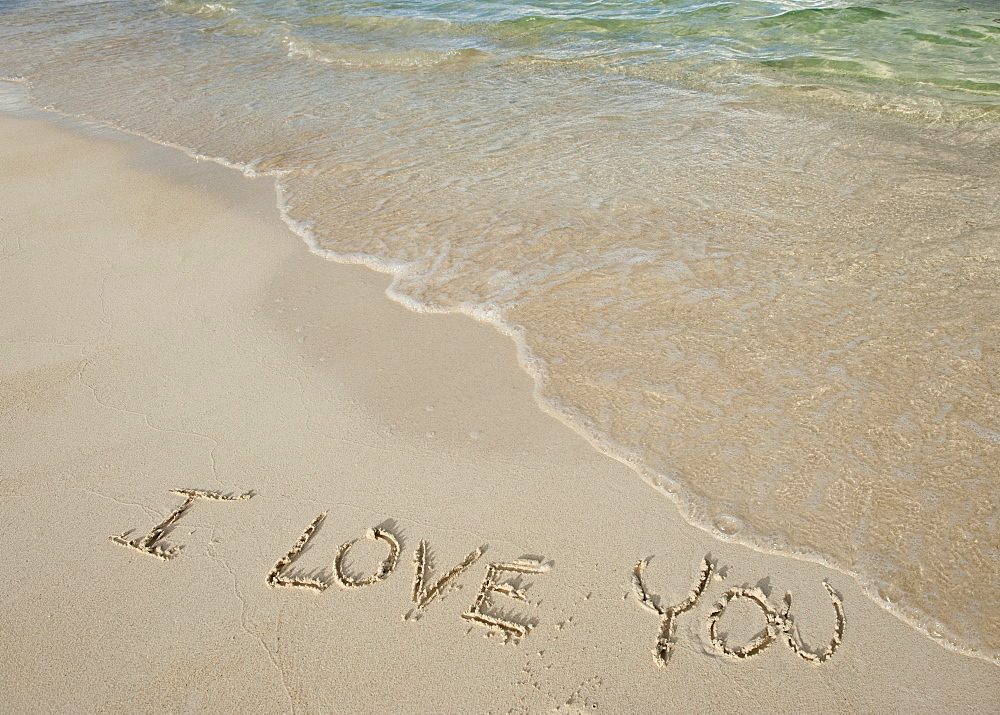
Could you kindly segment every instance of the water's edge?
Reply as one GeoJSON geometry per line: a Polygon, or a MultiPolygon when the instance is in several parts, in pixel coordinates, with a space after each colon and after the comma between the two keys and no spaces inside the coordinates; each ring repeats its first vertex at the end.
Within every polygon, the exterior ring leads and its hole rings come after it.
{"type": "Polygon", "coordinates": [[[627,466],[655,491],[671,500],[687,523],[722,541],[736,543],[761,553],[775,554],[821,565],[850,577],[870,599],[894,616],[949,650],[1000,665],[1000,654],[990,654],[964,642],[931,616],[898,603],[890,605],[879,593],[885,585],[865,578],[839,565],[830,557],[813,552],[806,553],[787,544],[772,542],[766,545],[755,539],[748,528],[730,535],[713,526],[709,513],[701,508],[700,502],[683,484],[645,468],[637,458],[618,446],[589,431],[572,410],[545,396],[542,389],[545,376],[531,354],[521,330],[503,321],[499,313],[467,305],[458,305],[454,309],[438,308],[419,303],[395,288],[406,272],[406,267],[378,260],[367,254],[338,252],[321,246],[319,239],[309,227],[291,217],[282,179],[292,171],[279,170],[257,171],[251,165],[234,162],[224,157],[206,155],[183,145],[122,127],[82,114],[68,113],[39,101],[28,79],[17,77],[0,77],[0,112],[16,115],[26,109],[93,124],[182,152],[197,161],[209,161],[240,172],[248,178],[272,177],[274,181],[278,214],[290,230],[304,242],[312,253],[337,263],[363,265],[374,271],[391,275],[393,280],[385,292],[387,297],[414,312],[431,313],[460,313],[492,327],[513,340],[519,365],[533,379],[535,403],[546,413],[551,415],[588,441],[595,449],[627,466]]]}

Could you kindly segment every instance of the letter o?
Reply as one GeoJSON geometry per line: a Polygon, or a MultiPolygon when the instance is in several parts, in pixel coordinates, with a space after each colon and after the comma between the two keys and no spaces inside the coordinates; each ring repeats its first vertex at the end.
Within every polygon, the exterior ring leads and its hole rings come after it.
{"type": "Polygon", "coordinates": [[[724,593],[707,619],[710,640],[715,650],[727,656],[741,659],[751,657],[761,652],[778,636],[778,614],[768,601],[766,596],[760,589],[732,588],[724,593]],[[766,619],[765,632],[741,648],[730,648],[718,634],[718,623],[728,605],[733,601],[742,598],[754,603],[760,608],[766,619]]]}
{"type": "Polygon", "coordinates": [[[340,585],[345,588],[354,588],[372,585],[386,578],[393,570],[397,563],[400,551],[399,541],[390,533],[377,527],[367,531],[364,537],[372,541],[383,540],[389,545],[389,553],[372,576],[361,579],[356,579],[344,573],[343,562],[348,552],[361,538],[344,543],[339,549],[334,562],[334,574],[340,585]]]}

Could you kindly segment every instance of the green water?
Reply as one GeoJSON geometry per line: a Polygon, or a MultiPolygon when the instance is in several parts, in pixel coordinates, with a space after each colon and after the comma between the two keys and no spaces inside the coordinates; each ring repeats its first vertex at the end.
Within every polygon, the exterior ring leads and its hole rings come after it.
{"type": "Polygon", "coordinates": [[[459,2],[358,2],[241,0],[217,3],[171,0],[165,5],[174,11],[202,15],[214,21],[214,30],[269,36],[335,62],[362,63],[375,57],[386,64],[418,65],[465,53],[506,62],[547,62],[594,67],[635,76],[707,86],[769,88],[806,93],[857,106],[940,115],[958,112],[966,116],[995,112],[1000,105],[1000,3],[992,1],[908,0],[865,2],[730,0],[531,1],[467,0],[459,2]]]}

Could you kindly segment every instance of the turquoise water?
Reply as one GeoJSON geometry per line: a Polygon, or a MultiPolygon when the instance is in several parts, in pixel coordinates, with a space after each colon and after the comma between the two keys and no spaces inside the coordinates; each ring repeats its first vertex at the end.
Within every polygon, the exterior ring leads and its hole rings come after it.
{"type": "Polygon", "coordinates": [[[146,136],[276,181],[282,216],[316,253],[393,274],[389,296],[418,311],[463,312],[513,337],[543,406],[651,484],[650,498],[671,498],[689,521],[725,540],[827,564],[853,576],[874,600],[944,645],[1000,660],[1000,486],[995,465],[1000,462],[1000,83],[997,70],[1000,2],[890,2],[568,2],[409,2],[110,0],[0,0],[0,75],[24,83],[37,104],[146,136]]]}
{"type": "Polygon", "coordinates": [[[806,93],[819,92],[848,103],[930,113],[961,109],[994,112],[1000,104],[1000,4],[992,1],[904,0],[869,2],[734,0],[669,0],[512,2],[499,0],[452,2],[279,2],[253,1],[205,3],[194,0],[168,0],[167,9],[211,18],[213,31],[260,34],[311,57],[332,62],[412,66],[479,56],[483,60],[563,63],[655,79],[732,87],[777,87],[806,93]]]}

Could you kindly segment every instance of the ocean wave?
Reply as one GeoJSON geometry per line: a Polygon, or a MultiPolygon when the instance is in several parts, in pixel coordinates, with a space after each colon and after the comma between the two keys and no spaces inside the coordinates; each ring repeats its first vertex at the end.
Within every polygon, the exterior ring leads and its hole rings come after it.
{"type": "Polygon", "coordinates": [[[471,48],[441,51],[381,51],[369,49],[352,51],[340,45],[319,42],[292,36],[286,36],[281,39],[289,57],[300,57],[319,62],[349,67],[391,69],[405,69],[435,67],[448,63],[464,63],[487,57],[487,53],[471,48]]]}

